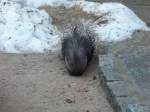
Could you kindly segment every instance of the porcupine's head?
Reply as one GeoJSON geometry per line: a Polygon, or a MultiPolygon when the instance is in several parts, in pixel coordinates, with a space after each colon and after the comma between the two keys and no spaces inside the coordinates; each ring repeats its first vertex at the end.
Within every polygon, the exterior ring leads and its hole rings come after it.
{"type": "Polygon", "coordinates": [[[77,28],[76,26],[73,30],[73,32],[72,36],[65,38],[64,39],[62,45],[62,52],[64,57],[65,63],[67,69],[71,75],[78,76],[82,75],[82,74],[85,70],[93,54],[94,48],[92,45],[94,43],[90,43],[93,41],[91,41],[87,38],[79,33],[77,29],[77,28]]]}

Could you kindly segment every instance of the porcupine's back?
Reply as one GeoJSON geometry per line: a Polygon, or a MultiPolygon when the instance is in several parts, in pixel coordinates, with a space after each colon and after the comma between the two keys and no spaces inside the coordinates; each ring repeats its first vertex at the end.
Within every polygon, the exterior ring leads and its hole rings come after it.
{"type": "Polygon", "coordinates": [[[88,63],[91,59],[93,55],[94,49],[95,48],[94,41],[93,42],[94,38],[93,35],[89,34],[92,32],[85,32],[81,26],[75,26],[72,31],[72,34],[65,37],[64,38],[62,45],[62,52],[65,62],[66,67],[67,69],[70,73],[70,74],[74,75],[78,76],[76,75],[81,75],[85,70],[88,64],[88,63]]]}

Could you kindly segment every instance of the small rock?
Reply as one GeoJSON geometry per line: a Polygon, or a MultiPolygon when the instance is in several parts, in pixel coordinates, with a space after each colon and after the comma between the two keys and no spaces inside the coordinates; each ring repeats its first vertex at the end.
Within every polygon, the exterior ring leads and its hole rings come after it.
{"type": "Polygon", "coordinates": [[[76,91],[79,92],[88,92],[88,88],[80,88],[76,91]]]}
{"type": "Polygon", "coordinates": [[[146,26],[150,27],[150,22],[146,24],[148,25],[146,26]]]}
{"type": "Polygon", "coordinates": [[[49,72],[53,72],[51,69],[49,72]]]}
{"type": "Polygon", "coordinates": [[[91,112],[88,110],[86,110],[86,112],[91,112]]]}
{"type": "Polygon", "coordinates": [[[68,88],[71,88],[71,86],[72,85],[68,84],[68,88]]]}
{"type": "Polygon", "coordinates": [[[70,98],[66,98],[65,101],[65,102],[69,103],[73,103],[74,101],[71,99],[70,98]]]}
{"type": "Polygon", "coordinates": [[[104,20],[97,23],[99,24],[97,25],[106,24],[108,23],[108,20],[104,20]]]}
{"type": "Polygon", "coordinates": [[[93,76],[93,80],[96,80],[98,78],[95,76],[93,76]]]}
{"type": "Polygon", "coordinates": [[[137,30],[138,33],[142,31],[141,30],[137,30]]]}
{"type": "Polygon", "coordinates": [[[28,56],[26,55],[28,54],[23,54],[24,57],[28,56]]]}

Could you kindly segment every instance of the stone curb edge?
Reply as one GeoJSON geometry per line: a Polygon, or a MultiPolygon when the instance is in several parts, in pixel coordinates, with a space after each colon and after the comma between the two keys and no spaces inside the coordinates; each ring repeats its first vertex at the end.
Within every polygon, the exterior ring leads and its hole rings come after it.
{"type": "Polygon", "coordinates": [[[98,59],[99,61],[98,70],[100,78],[100,81],[103,88],[106,94],[107,99],[113,108],[116,112],[150,112],[150,106],[145,105],[140,103],[141,102],[136,102],[130,97],[126,83],[120,76],[119,73],[114,70],[114,55],[112,54],[105,54],[103,55],[99,55],[98,59]]]}

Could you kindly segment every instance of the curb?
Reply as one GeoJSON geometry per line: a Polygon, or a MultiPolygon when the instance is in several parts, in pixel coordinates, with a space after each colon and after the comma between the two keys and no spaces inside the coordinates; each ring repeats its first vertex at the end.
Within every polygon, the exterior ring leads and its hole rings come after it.
{"type": "Polygon", "coordinates": [[[106,94],[107,99],[113,108],[116,112],[150,112],[150,106],[143,104],[140,102],[135,101],[134,98],[131,97],[129,93],[130,91],[128,87],[128,85],[126,81],[120,76],[122,76],[116,69],[115,71],[114,62],[114,55],[112,54],[108,54],[104,55],[99,55],[99,65],[98,70],[100,77],[100,81],[103,88],[106,94]]]}

